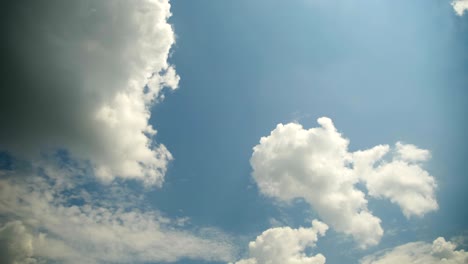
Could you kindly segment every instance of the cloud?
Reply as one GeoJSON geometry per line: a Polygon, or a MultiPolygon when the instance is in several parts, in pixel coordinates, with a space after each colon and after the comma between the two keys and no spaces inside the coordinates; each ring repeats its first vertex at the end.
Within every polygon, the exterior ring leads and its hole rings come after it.
{"type": "Polygon", "coordinates": [[[187,219],[169,219],[156,210],[149,209],[137,201],[132,192],[123,192],[112,193],[112,188],[106,188],[108,196],[99,194],[104,191],[88,192],[85,187],[75,186],[71,188],[57,185],[52,177],[29,175],[20,179],[16,176],[9,179],[0,180],[0,218],[9,220],[0,230],[0,251],[6,254],[0,254],[5,260],[1,263],[30,263],[34,260],[41,261],[54,261],[62,263],[127,263],[172,262],[185,258],[226,262],[232,259],[233,251],[231,240],[228,236],[213,228],[190,228],[187,224],[187,219]],[[127,200],[133,200],[131,204],[120,203],[118,196],[123,196],[127,200]]]}
{"type": "Polygon", "coordinates": [[[311,228],[303,228],[293,229],[289,227],[276,227],[265,231],[253,241],[249,243],[249,258],[234,263],[237,264],[294,264],[324,264],[326,259],[322,254],[311,256],[305,253],[306,249],[314,247],[317,241],[319,236],[323,236],[329,227],[320,221],[314,220],[311,228]]]}
{"type": "Polygon", "coordinates": [[[437,264],[441,263],[450,264],[462,264],[468,262],[468,253],[463,250],[456,250],[456,245],[450,242],[446,241],[443,237],[439,237],[431,244],[423,242],[416,242],[405,244],[389,250],[372,255],[364,257],[361,261],[362,264],[387,264],[400,263],[415,264],[419,263],[432,264],[437,264]]]}
{"type": "Polygon", "coordinates": [[[0,227],[0,262],[6,264],[19,264],[36,263],[35,259],[30,257],[34,254],[33,253],[32,236],[28,233],[25,226],[19,221],[11,221],[0,227]]]}
{"type": "Polygon", "coordinates": [[[2,6],[8,15],[0,17],[0,24],[5,40],[0,43],[0,49],[4,54],[1,64],[4,77],[0,81],[4,92],[0,98],[0,151],[5,151],[13,157],[14,166],[0,167],[9,171],[0,171],[0,255],[2,263],[127,263],[172,262],[183,258],[228,262],[233,254],[230,237],[213,227],[200,228],[192,227],[186,217],[173,219],[166,217],[147,201],[142,186],[127,184],[126,179],[135,179],[144,183],[145,187],[162,185],[167,168],[172,156],[165,146],[154,141],[156,132],[150,123],[150,107],[164,99],[163,89],[176,90],[180,78],[168,60],[170,50],[175,41],[173,29],[167,21],[171,15],[169,0],[114,0],[82,1],[64,0],[38,1],[34,2],[10,1],[2,6]]]}
{"type": "Polygon", "coordinates": [[[165,87],[176,90],[179,79],[173,67],[167,63],[170,49],[175,41],[173,29],[167,21],[171,14],[169,0],[105,1],[36,1],[26,4],[20,1],[11,1],[3,7],[9,14],[0,18],[5,39],[0,49],[6,54],[2,60],[2,69],[5,74],[0,83],[4,91],[0,99],[0,149],[30,158],[39,152],[65,148],[76,158],[90,163],[94,170],[94,174],[103,181],[110,182],[116,177],[142,180],[147,185],[162,185],[168,162],[173,158],[165,146],[154,141],[156,130],[148,123],[152,104],[162,99],[161,90],[165,87]]]}
{"type": "Polygon", "coordinates": [[[426,171],[421,168],[419,163],[425,161],[429,158],[429,151],[420,149],[413,145],[405,145],[397,141],[393,158],[390,162],[382,161],[382,157],[389,152],[389,146],[377,146],[371,149],[363,151],[358,151],[353,154],[355,173],[361,177],[365,183],[370,196],[378,198],[387,198],[392,202],[398,204],[407,218],[413,215],[422,216],[426,213],[437,209],[438,205],[434,195],[434,191],[436,187],[435,179],[426,171]],[[381,164],[374,166],[378,160],[381,164]]]}
{"type": "Polygon", "coordinates": [[[331,120],[327,118],[321,118],[317,121],[322,127],[305,130],[300,124],[290,124],[284,125],[280,124],[271,132],[270,136],[261,138],[259,145],[255,146],[251,161],[253,170],[252,174],[258,185],[261,192],[269,196],[288,201],[297,198],[304,198],[318,213],[325,223],[337,230],[352,235],[364,246],[377,244],[383,232],[380,226],[380,219],[372,215],[367,209],[367,201],[364,194],[354,186],[359,180],[348,166],[351,162],[352,155],[347,152],[348,140],[344,139],[335,129],[331,120]]]}
{"type": "Polygon", "coordinates": [[[435,180],[420,167],[420,163],[428,159],[431,153],[415,146],[397,143],[391,161],[383,159],[390,149],[389,145],[381,145],[368,150],[353,152],[348,151],[349,140],[343,137],[336,129],[331,119],[323,117],[318,119],[319,128],[304,129],[301,125],[293,123],[284,125],[280,124],[266,137],[262,137],[259,144],[253,148],[251,163],[253,170],[252,174],[259,187],[260,192],[283,201],[290,201],[296,198],[303,198],[315,209],[323,221],[336,230],[352,236],[364,248],[378,243],[383,233],[379,218],[375,216],[368,210],[366,194],[355,186],[362,181],[367,188],[370,196],[388,198],[399,205],[406,216],[416,215],[421,216],[430,211],[437,209],[437,204],[434,196],[435,180]]]}
{"type": "Polygon", "coordinates": [[[468,0],[454,0],[451,4],[453,7],[457,15],[462,16],[467,9],[468,11],[468,0]]]}

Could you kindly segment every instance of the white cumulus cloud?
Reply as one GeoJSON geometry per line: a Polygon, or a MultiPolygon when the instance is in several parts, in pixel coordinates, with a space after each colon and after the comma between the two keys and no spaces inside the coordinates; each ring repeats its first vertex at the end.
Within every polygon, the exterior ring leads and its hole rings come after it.
{"type": "Polygon", "coordinates": [[[153,105],[164,98],[163,89],[172,90],[178,88],[179,78],[173,65],[168,62],[171,47],[175,42],[174,31],[168,20],[171,15],[169,0],[82,0],[40,0],[31,2],[13,1],[1,5],[7,15],[0,17],[0,25],[6,41],[1,42],[3,77],[0,81],[3,93],[0,97],[0,152],[6,151],[22,164],[13,166],[14,170],[0,172],[0,263],[129,263],[172,262],[184,258],[211,261],[230,261],[233,254],[229,237],[213,227],[191,227],[186,217],[173,219],[166,217],[147,201],[141,186],[128,187],[125,181],[115,179],[135,179],[144,183],[145,187],[162,185],[167,168],[172,156],[165,146],[155,142],[156,131],[149,122],[153,105]]]}
{"type": "Polygon", "coordinates": [[[457,15],[462,16],[468,8],[468,0],[455,0],[451,3],[457,15]]]}
{"type": "Polygon", "coordinates": [[[420,149],[413,145],[407,145],[397,142],[393,158],[390,162],[382,161],[382,157],[389,152],[390,148],[386,145],[377,146],[371,149],[363,151],[353,152],[354,166],[355,173],[361,177],[365,183],[370,196],[378,198],[387,198],[392,202],[398,204],[407,218],[413,215],[421,216],[426,213],[437,209],[438,205],[434,195],[434,191],[436,187],[435,179],[426,171],[422,169],[419,163],[425,161],[429,158],[429,151],[420,149]],[[375,165],[376,162],[381,164],[375,165]]]}
{"type": "Polygon", "coordinates": [[[0,100],[0,120],[2,127],[0,134],[0,149],[29,157],[40,151],[48,151],[52,149],[67,149],[76,158],[90,163],[96,176],[109,183],[116,177],[138,179],[149,185],[162,185],[168,162],[173,158],[165,146],[154,141],[156,131],[149,123],[151,105],[162,98],[161,91],[164,87],[176,90],[179,79],[173,67],[168,64],[168,56],[175,39],[173,30],[167,19],[171,16],[169,0],[103,1],[56,1],[36,1],[26,4],[14,1],[3,6],[10,15],[1,17],[6,41],[2,43],[2,50],[6,55],[2,62],[7,72],[0,82],[5,92],[0,100]]]}
{"type": "Polygon", "coordinates": [[[301,228],[295,229],[288,227],[279,227],[268,229],[256,238],[256,240],[249,243],[249,258],[235,262],[235,264],[320,264],[324,264],[326,259],[322,254],[318,254],[310,256],[305,252],[307,248],[314,248],[319,236],[323,236],[329,227],[320,221],[314,220],[311,228],[301,228]]]}
{"type": "Polygon", "coordinates": [[[451,242],[447,241],[442,237],[439,237],[431,244],[424,242],[414,242],[406,244],[372,255],[364,257],[361,261],[362,264],[392,264],[396,263],[415,264],[423,263],[426,264],[438,264],[442,263],[449,264],[463,264],[468,263],[468,253],[463,250],[456,250],[456,245],[451,242]]]}
{"type": "Polygon", "coordinates": [[[391,150],[388,145],[377,146],[371,149],[352,153],[348,149],[349,140],[343,137],[336,129],[331,119],[323,117],[317,120],[321,127],[305,129],[299,124],[292,123],[284,125],[280,124],[266,137],[262,137],[259,145],[254,147],[251,162],[253,170],[252,174],[262,193],[286,202],[296,198],[303,198],[315,209],[324,222],[336,230],[352,236],[364,248],[378,243],[383,233],[380,219],[372,214],[367,207],[368,200],[365,193],[356,187],[357,182],[364,182],[370,196],[388,198],[399,205],[406,216],[416,215],[421,216],[430,211],[437,209],[437,203],[434,197],[435,180],[419,164],[428,159],[431,153],[415,146],[397,143],[391,161],[387,161],[383,156],[391,150]]]}

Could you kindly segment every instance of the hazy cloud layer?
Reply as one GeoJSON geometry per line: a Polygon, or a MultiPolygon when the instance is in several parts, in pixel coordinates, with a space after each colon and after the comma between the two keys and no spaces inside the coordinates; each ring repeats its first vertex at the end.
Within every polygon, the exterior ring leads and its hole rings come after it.
{"type": "MultiPolygon", "coordinates": [[[[107,198],[77,186],[55,184],[52,177],[30,175],[23,178],[15,177],[0,181],[0,218],[9,220],[0,227],[0,251],[3,259],[2,263],[33,263],[33,261],[57,261],[61,263],[132,263],[155,262],[170,262],[186,258],[214,261],[228,261],[232,259],[233,253],[230,239],[221,232],[211,228],[187,230],[184,225],[187,219],[169,219],[158,212],[138,205],[137,197],[131,192],[120,191],[107,198]],[[121,203],[117,196],[123,196],[127,203],[121,203]]],[[[67,175],[66,171],[61,175],[67,175]]]]}
{"type": "Polygon", "coordinates": [[[364,257],[361,261],[362,264],[392,264],[396,263],[415,264],[423,263],[426,264],[438,264],[442,263],[449,264],[463,264],[468,263],[468,253],[463,250],[456,250],[456,245],[447,241],[443,238],[439,237],[431,244],[423,242],[415,242],[402,245],[390,250],[375,254],[370,256],[364,257]]]}
{"type": "Polygon", "coordinates": [[[429,158],[430,153],[415,146],[397,143],[392,153],[388,145],[381,145],[368,150],[353,152],[348,151],[349,141],[338,132],[329,118],[318,118],[319,128],[304,129],[301,125],[293,123],[284,125],[280,124],[266,137],[262,137],[259,145],[255,146],[251,161],[253,176],[263,194],[285,201],[290,201],[295,198],[303,198],[315,209],[323,221],[338,231],[351,235],[363,247],[377,244],[384,232],[380,224],[381,220],[368,210],[366,194],[355,187],[358,182],[363,182],[367,188],[369,196],[387,198],[399,205],[406,216],[416,215],[421,216],[430,211],[437,209],[437,203],[434,197],[435,182],[433,177],[421,168],[421,163],[429,158]],[[384,159],[385,154],[391,154],[391,160],[384,159]]]}
{"type": "Polygon", "coordinates": [[[468,0],[454,0],[452,3],[452,5],[457,15],[462,16],[468,8],[468,0]]]}
{"type": "Polygon", "coordinates": [[[314,248],[319,236],[324,236],[328,228],[328,226],[320,221],[314,220],[311,228],[301,228],[295,229],[288,227],[280,227],[268,229],[256,238],[256,240],[249,243],[249,258],[238,261],[234,264],[298,264],[324,264],[326,259],[322,254],[319,254],[311,256],[305,252],[307,248],[314,248]]]}
{"type": "Polygon", "coordinates": [[[168,162],[172,159],[170,152],[162,145],[157,144],[152,140],[156,132],[149,123],[151,105],[159,99],[162,87],[177,88],[179,78],[167,61],[170,49],[175,39],[173,29],[166,21],[171,14],[169,0],[105,1],[62,1],[55,0],[30,2],[11,1],[3,7],[8,11],[2,18],[1,28],[5,35],[1,48],[5,55],[1,65],[5,77],[0,82],[4,92],[0,98],[0,149],[30,157],[41,151],[59,148],[68,149],[76,158],[91,162],[96,176],[105,181],[111,181],[116,177],[140,179],[148,185],[161,185],[168,162]]]}

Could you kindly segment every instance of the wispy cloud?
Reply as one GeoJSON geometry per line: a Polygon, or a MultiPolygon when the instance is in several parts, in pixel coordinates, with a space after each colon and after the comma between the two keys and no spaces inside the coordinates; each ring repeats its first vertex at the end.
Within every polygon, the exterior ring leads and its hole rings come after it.
{"type": "MultiPolygon", "coordinates": [[[[3,219],[8,219],[1,228],[2,243],[0,251],[9,253],[3,255],[3,263],[23,263],[27,260],[51,260],[63,263],[131,263],[154,262],[170,262],[185,258],[219,261],[229,261],[233,255],[231,239],[220,231],[212,228],[182,228],[180,219],[172,219],[164,216],[161,212],[147,207],[132,190],[119,190],[115,194],[113,188],[104,187],[97,192],[87,191],[85,185],[61,185],[56,183],[53,176],[49,176],[43,168],[38,167],[33,170],[40,173],[28,175],[14,175],[0,181],[0,214],[3,219]],[[124,197],[128,202],[119,202],[118,196],[124,197]],[[14,250],[9,249],[13,244],[14,250]]],[[[71,176],[64,170],[60,176],[71,176]]]]}

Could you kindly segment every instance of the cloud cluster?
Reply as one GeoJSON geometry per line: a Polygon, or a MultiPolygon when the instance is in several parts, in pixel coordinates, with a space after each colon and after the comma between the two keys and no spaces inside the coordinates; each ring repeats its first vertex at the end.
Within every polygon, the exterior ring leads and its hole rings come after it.
{"type": "Polygon", "coordinates": [[[468,0],[455,0],[451,3],[457,15],[462,16],[468,8],[468,0]]]}
{"type": "MultiPolygon", "coordinates": [[[[112,196],[109,201],[102,201],[103,197],[88,192],[82,188],[69,189],[58,186],[48,178],[30,175],[21,180],[16,179],[0,180],[0,216],[4,219],[9,219],[0,229],[0,248],[2,263],[34,263],[34,261],[56,261],[62,263],[126,263],[171,262],[184,258],[199,259],[210,261],[229,261],[233,254],[230,238],[213,228],[191,230],[181,226],[186,222],[165,217],[157,211],[138,206],[127,206],[115,202],[112,196]]],[[[127,199],[132,199],[131,195],[123,193],[127,199]]]]}
{"type": "Polygon", "coordinates": [[[4,92],[0,98],[0,149],[7,150],[15,154],[30,157],[41,151],[48,151],[52,149],[67,149],[76,158],[90,163],[96,176],[104,181],[111,182],[115,177],[139,179],[147,185],[162,185],[168,162],[173,158],[164,145],[157,144],[152,140],[156,132],[149,122],[151,105],[162,98],[161,91],[164,87],[177,88],[179,78],[174,69],[167,61],[170,49],[175,40],[173,29],[167,21],[171,14],[169,0],[105,1],[64,1],[55,0],[29,2],[11,1],[4,6],[8,14],[2,17],[2,31],[5,35],[1,48],[5,55],[1,65],[5,76],[0,82],[4,92]]]}
{"type": "Polygon", "coordinates": [[[450,264],[461,264],[468,263],[468,253],[463,250],[456,250],[456,245],[450,242],[446,241],[443,237],[439,237],[431,244],[423,242],[416,242],[405,244],[389,250],[372,255],[364,257],[361,261],[362,264],[387,264],[400,263],[415,264],[419,263],[430,264],[437,264],[441,263],[450,264]]]}
{"type": "Polygon", "coordinates": [[[331,119],[323,117],[317,120],[321,127],[305,129],[299,124],[292,123],[284,125],[280,124],[266,137],[262,137],[259,144],[253,148],[251,163],[253,170],[252,174],[261,192],[266,195],[284,201],[290,201],[296,198],[302,198],[315,209],[323,221],[336,230],[353,236],[362,248],[378,243],[383,233],[379,218],[373,215],[367,208],[368,201],[365,193],[355,186],[360,182],[364,183],[370,196],[386,198],[399,205],[407,217],[414,215],[421,216],[437,208],[437,203],[434,197],[435,182],[433,177],[421,168],[421,163],[429,158],[429,152],[412,145],[397,143],[392,154],[388,145],[380,145],[365,151],[348,152],[349,141],[337,131],[331,119]],[[391,160],[384,159],[385,154],[391,154],[391,160]]]}
{"type": "Polygon", "coordinates": [[[314,220],[311,228],[303,228],[293,229],[289,227],[280,227],[268,229],[256,238],[256,240],[249,243],[249,258],[238,261],[234,264],[294,264],[324,264],[326,259],[321,253],[313,256],[306,255],[306,249],[314,247],[317,241],[319,236],[323,236],[329,227],[320,221],[314,220]]]}

